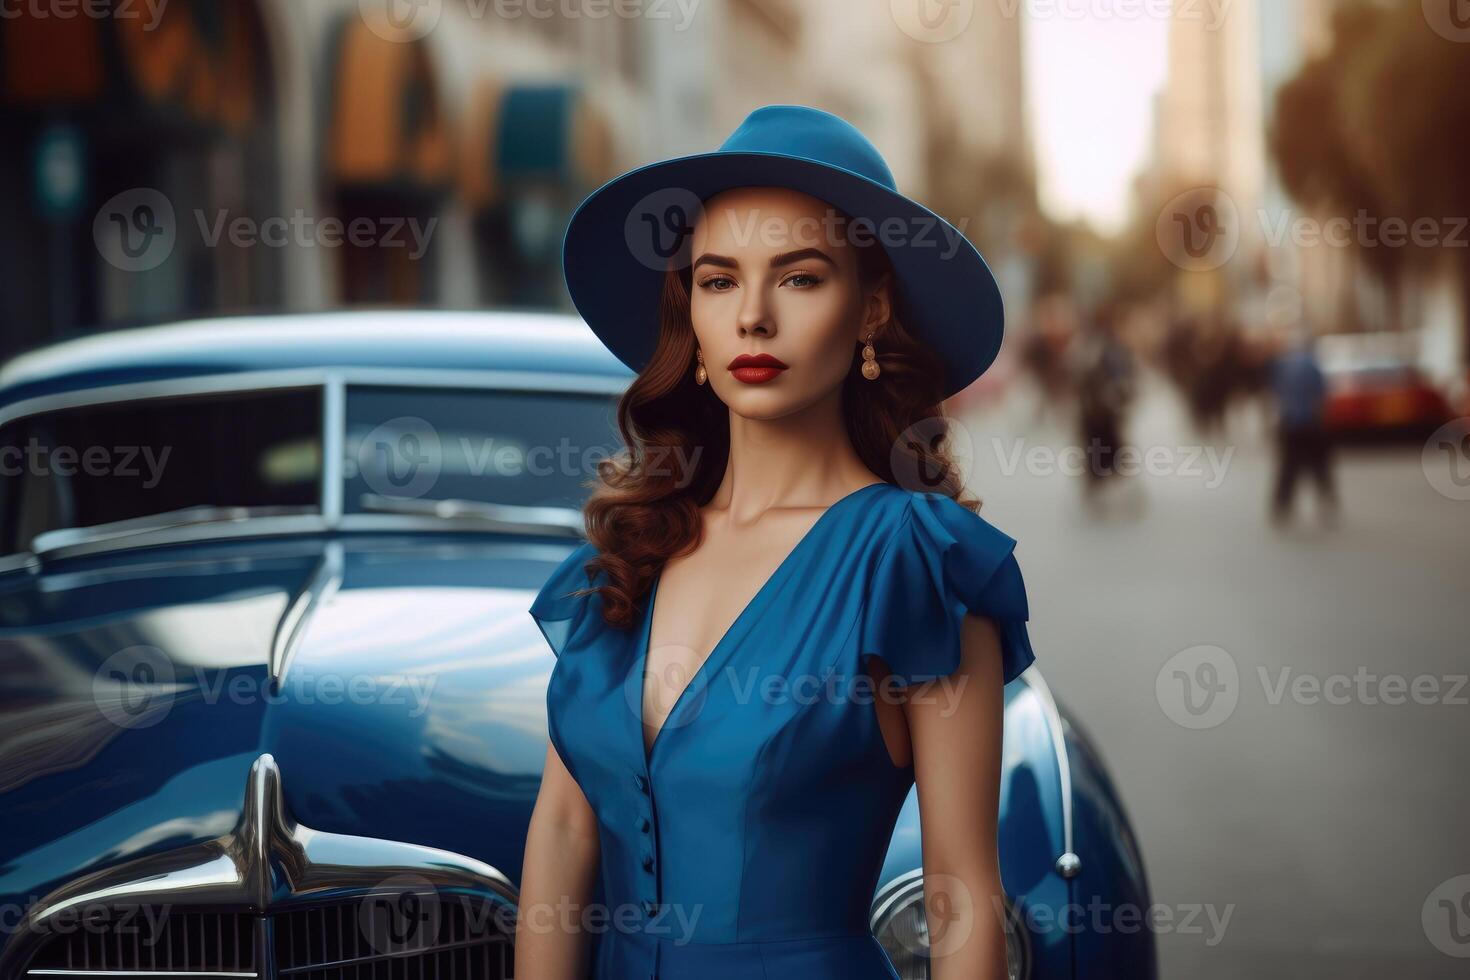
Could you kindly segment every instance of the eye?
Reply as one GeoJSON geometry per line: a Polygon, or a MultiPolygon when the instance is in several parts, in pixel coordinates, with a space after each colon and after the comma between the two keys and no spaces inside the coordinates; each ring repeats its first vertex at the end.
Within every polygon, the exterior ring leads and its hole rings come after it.
{"type": "Polygon", "coordinates": [[[786,279],[784,284],[789,284],[794,286],[799,289],[808,289],[820,284],[824,281],[821,277],[807,273],[797,273],[786,279]]]}
{"type": "Polygon", "coordinates": [[[704,280],[699,283],[700,287],[709,291],[719,292],[720,291],[728,291],[727,289],[715,288],[717,285],[726,284],[733,288],[734,284],[733,280],[726,276],[713,276],[704,280]]]}

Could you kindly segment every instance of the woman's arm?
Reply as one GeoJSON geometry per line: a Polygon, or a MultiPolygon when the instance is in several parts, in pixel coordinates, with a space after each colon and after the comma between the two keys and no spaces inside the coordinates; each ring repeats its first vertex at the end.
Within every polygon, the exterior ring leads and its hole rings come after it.
{"type": "Polygon", "coordinates": [[[522,871],[519,915],[516,928],[516,975],[519,980],[584,980],[588,971],[589,944],[580,924],[587,904],[594,891],[600,858],[600,843],[595,813],[552,745],[548,746],[542,781],[529,824],[522,871]]]}
{"type": "Polygon", "coordinates": [[[915,686],[903,704],[911,739],[920,810],[926,916],[930,929],[933,980],[1005,980],[1007,975],[1003,896],[997,838],[1003,716],[1001,651],[999,633],[990,619],[966,614],[961,630],[962,664],[953,674],[915,686]]]}

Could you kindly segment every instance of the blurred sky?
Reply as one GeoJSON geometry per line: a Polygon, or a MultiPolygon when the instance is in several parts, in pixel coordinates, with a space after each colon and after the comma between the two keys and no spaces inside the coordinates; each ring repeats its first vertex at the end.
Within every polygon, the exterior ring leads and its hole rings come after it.
{"type": "Polygon", "coordinates": [[[1167,18],[1155,16],[1082,16],[1074,9],[1068,16],[1058,12],[1076,5],[1061,3],[1050,16],[1030,16],[1025,23],[1027,82],[1042,204],[1048,213],[1061,220],[1084,216],[1101,232],[1119,231],[1130,206],[1131,181],[1148,154],[1153,115],[1152,98],[1164,82],[1167,64],[1167,18]]]}

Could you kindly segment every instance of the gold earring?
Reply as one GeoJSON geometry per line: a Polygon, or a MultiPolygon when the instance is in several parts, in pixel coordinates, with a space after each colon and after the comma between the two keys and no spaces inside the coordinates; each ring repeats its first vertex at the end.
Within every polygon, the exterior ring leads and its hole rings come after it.
{"type": "Polygon", "coordinates": [[[694,375],[696,384],[701,385],[705,384],[707,379],[707,371],[703,363],[702,350],[697,348],[696,353],[698,363],[694,375]]]}
{"type": "Polygon", "coordinates": [[[861,370],[864,377],[870,381],[877,380],[882,370],[876,360],[876,352],[872,344],[873,332],[870,331],[865,345],[862,351],[863,364],[861,370]]]}

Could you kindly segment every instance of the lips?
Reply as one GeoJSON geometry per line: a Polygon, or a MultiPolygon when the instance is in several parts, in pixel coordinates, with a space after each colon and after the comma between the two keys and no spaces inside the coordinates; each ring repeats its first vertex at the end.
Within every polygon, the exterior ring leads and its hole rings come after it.
{"type": "Polygon", "coordinates": [[[787,368],[786,364],[767,352],[758,354],[741,354],[731,360],[727,366],[733,376],[744,383],[755,384],[764,383],[774,378],[787,368]]]}

